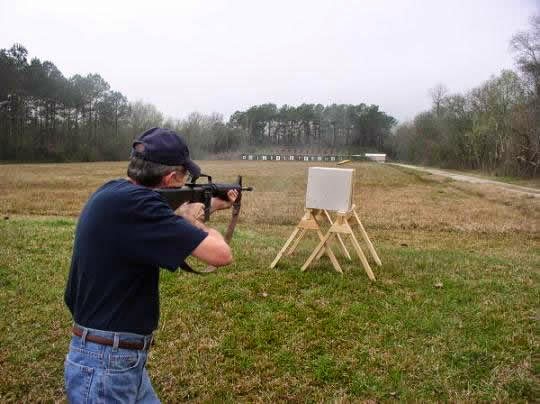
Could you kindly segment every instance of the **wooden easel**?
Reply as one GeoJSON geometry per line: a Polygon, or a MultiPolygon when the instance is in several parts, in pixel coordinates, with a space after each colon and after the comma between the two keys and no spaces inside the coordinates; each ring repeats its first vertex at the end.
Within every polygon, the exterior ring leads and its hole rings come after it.
{"type": "MultiPolygon", "coordinates": [[[[375,277],[371,268],[350,225],[349,221],[352,217],[358,226],[363,239],[366,243],[371,254],[378,266],[382,265],[381,261],[363,226],[353,204],[348,212],[338,212],[336,219],[327,232],[320,240],[320,242],[301,268],[302,271],[305,271],[315,258],[320,257],[321,251],[325,251],[329,248],[329,244],[333,237],[338,237],[342,234],[349,235],[351,239],[353,246],[357,253],[369,278],[375,282],[375,277]]],[[[338,272],[342,273],[341,268],[337,262],[332,261],[333,266],[338,272]]]]}
{"type": "Polygon", "coordinates": [[[375,281],[375,277],[369,264],[352,229],[351,225],[357,225],[364,240],[373,258],[378,266],[382,265],[381,261],[362,224],[352,201],[354,193],[354,170],[348,169],[331,169],[320,167],[310,167],[308,175],[308,184],[306,196],[306,207],[305,214],[271,264],[269,268],[274,268],[283,255],[288,255],[292,254],[308,230],[316,231],[320,241],[314,250],[301,268],[304,272],[314,260],[320,259],[324,253],[329,257],[335,270],[343,275],[343,271],[329,244],[334,238],[338,239],[341,249],[346,257],[351,261],[351,257],[342,239],[342,235],[348,235],[359,258],[370,280],[375,281]],[[324,236],[321,230],[320,221],[324,214],[331,225],[324,236]],[[321,193],[329,181],[334,181],[336,194],[321,193]],[[328,210],[338,213],[336,218],[333,222],[328,210]]]}
{"type": "MultiPolygon", "coordinates": [[[[307,208],[304,215],[288,239],[271,264],[269,268],[274,268],[283,255],[291,255],[297,247],[300,241],[309,229],[316,232],[321,241],[324,237],[321,230],[320,221],[323,217],[323,211],[332,226],[333,224],[331,218],[327,211],[319,209],[313,209],[307,208]]],[[[343,272],[329,244],[325,244],[324,248],[319,249],[318,259],[324,254],[328,255],[336,271],[343,273],[343,272]]],[[[338,239],[340,243],[342,250],[348,259],[351,259],[350,255],[339,234],[338,239]]]]}

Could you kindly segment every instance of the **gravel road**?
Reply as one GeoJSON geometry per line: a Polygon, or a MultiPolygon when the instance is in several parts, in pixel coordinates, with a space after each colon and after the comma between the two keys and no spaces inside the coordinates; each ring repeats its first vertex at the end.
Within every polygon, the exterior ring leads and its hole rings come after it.
{"type": "Polygon", "coordinates": [[[464,174],[459,174],[438,169],[429,168],[411,165],[394,163],[388,163],[397,166],[421,171],[454,179],[454,180],[478,184],[489,184],[513,192],[538,198],[540,197],[540,190],[533,188],[510,184],[498,181],[481,178],[464,174]]]}

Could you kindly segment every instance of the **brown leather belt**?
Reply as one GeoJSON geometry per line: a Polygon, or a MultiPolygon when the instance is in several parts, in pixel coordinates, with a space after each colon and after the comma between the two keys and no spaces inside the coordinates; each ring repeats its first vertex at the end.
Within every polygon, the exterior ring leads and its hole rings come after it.
{"type": "MultiPolygon", "coordinates": [[[[103,337],[97,335],[87,334],[86,336],[86,340],[100,344],[110,346],[114,346],[114,340],[103,337]]],[[[143,350],[145,347],[143,342],[139,342],[119,341],[118,346],[120,348],[136,350],[143,350]]],[[[74,326],[72,330],[73,334],[79,337],[83,337],[83,330],[79,328],[74,326]]],[[[148,350],[153,341],[146,345],[146,350],[148,350]]]]}

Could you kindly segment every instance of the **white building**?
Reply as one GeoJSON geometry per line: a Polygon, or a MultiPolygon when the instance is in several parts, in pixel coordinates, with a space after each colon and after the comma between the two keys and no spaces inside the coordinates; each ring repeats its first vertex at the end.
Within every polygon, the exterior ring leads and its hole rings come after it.
{"type": "Polygon", "coordinates": [[[365,157],[369,159],[380,163],[384,163],[386,160],[386,154],[372,153],[367,153],[366,152],[365,157]]]}

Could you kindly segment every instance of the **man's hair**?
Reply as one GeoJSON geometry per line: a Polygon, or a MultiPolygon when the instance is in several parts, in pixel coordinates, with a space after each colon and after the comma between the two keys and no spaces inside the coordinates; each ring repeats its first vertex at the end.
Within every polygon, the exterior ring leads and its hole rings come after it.
{"type": "Polygon", "coordinates": [[[136,157],[131,157],[127,170],[127,176],[141,185],[149,187],[157,187],[160,183],[163,177],[174,171],[186,172],[185,166],[169,166],[153,162],[136,157]]]}

